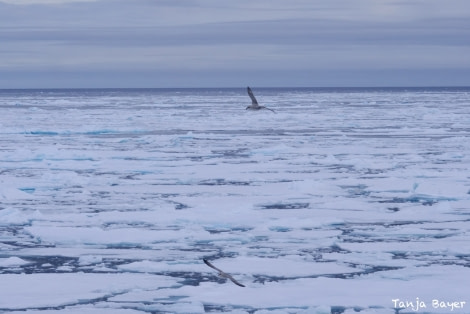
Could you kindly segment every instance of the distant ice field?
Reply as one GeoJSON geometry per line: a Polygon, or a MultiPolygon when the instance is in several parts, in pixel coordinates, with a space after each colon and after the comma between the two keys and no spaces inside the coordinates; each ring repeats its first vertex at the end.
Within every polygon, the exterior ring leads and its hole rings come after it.
{"type": "Polygon", "coordinates": [[[470,105],[470,88],[360,89],[252,88],[259,102],[277,112],[244,110],[251,102],[244,89],[0,90],[0,313],[222,313],[470,313],[470,105]],[[241,288],[221,277],[202,262],[204,257],[246,286],[241,288]]]}

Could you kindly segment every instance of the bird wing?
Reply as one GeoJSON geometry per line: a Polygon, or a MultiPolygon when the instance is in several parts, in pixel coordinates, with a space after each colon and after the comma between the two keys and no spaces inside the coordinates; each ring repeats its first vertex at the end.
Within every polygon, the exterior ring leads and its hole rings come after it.
{"type": "Polygon", "coordinates": [[[232,276],[228,274],[216,267],[207,260],[205,259],[203,259],[204,263],[208,266],[218,271],[220,276],[221,275],[229,279],[235,284],[241,287],[245,287],[244,285],[235,280],[232,276]]]}
{"type": "Polygon", "coordinates": [[[242,284],[235,280],[232,276],[228,275],[228,278],[235,284],[241,287],[245,287],[246,286],[242,284]]]}
{"type": "Polygon", "coordinates": [[[274,110],[267,107],[265,107],[263,108],[271,111],[274,113],[276,113],[274,110]]]}
{"type": "Polygon", "coordinates": [[[247,87],[247,90],[248,94],[252,101],[252,105],[256,107],[257,105],[258,107],[258,103],[250,87],[247,87]]]}
{"type": "Polygon", "coordinates": [[[213,265],[207,260],[205,259],[203,259],[204,263],[208,266],[216,270],[221,273],[225,273],[224,272],[213,265]]]}

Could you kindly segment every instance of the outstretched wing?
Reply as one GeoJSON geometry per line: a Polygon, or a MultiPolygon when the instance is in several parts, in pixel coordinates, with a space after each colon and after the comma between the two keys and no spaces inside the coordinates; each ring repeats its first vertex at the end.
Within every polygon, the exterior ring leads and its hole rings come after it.
{"type": "Polygon", "coordinates": [[[245,287],[246,286],[242,284],[237,281],[231,276],[229,274],[228,278],[235,284],[241,287],[245,287]]]}
{"type": "Polygon", "coordinates": [[[252,105],[254,106],[258,106],[258,103],[250,87],[247,87],[247,90],[248,94],[252,101],[252,105]]]}
{"type": "Polygon", "coordinates": [[[207,260],[205,259],[203,259],[204,263],[208,266],[216,270],[221,273],[225,273],[224,272],[213,265],[207,260]]]}
{"type": "Polygon", "coordinates": [[[274,113],[276,113],[276,111],[274,111],[274,110],[267,107],[261,106],[264,110],[265,109],[272,111],[274,113]]]}
{"type": "Polygon", "coordinates": [[[204,259],[203,258],[204,263],[208,266],[218,271],[220,276],[224,278],[228,278],[229,279],[235,284],[241,287],[245,287],[244,285],[235,280],[232,276],[228,274],[211,264],[208,260],[204,259]]]}

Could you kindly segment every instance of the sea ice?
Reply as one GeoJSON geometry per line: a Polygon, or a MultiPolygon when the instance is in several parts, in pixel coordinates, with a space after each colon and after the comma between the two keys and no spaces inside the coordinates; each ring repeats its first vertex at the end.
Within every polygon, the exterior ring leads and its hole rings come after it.
{"type": "Polygon", "coordinates": [[[257,92],[278,114],[245,111],[246,90],[181,89],[160,90],[0,91],[0,144],[0,312],[53,313],[201,313],[214,312],[247,313],[468,313],[470,308],[466,279],[470,277],[468,210],[470,206],[469,93],[468,89],[365,90],[261,89],[257,92]],[[206,257],[245,285],[240,288],[219,277],[201,261],[206,257]]]}

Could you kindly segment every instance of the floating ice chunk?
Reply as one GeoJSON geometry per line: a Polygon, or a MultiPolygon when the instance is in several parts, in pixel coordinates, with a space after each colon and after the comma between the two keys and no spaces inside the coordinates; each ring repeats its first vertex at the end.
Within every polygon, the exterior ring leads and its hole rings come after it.
{"type": "Polygon", "coordinates": [[[224,269],[231,269],[232,273],[274,276],[278,276],[288,278],[307,276],[314,276],[320,274],[337,274],[354,273],[359,270],[347,266],[334,263],[317,263],[294,256],[290,256],[283,258],[271,259],[267,262],[265,258],[249,257],[239,257],[235,259],[221,259],[217,260],[218,266],[224,269]]]}
{"type": "Polygon", "coordinates": [[[330,314],[332,311],[330,306],[329,306],[323,305],[325,306],[311,307],[303,312],[299,312],[301,313],[305,313],[305,314],[309,313],[322,314],[330,314]]]}
{"type": "Polygon", "coordinates": [[[279,145],[268,147],[253,149],[252,152],[254,154],[258,154],[262,155],[269,156],[277,155],[284,152],[289,152],[293,149],[292,148],[284,144],[279,144],[279,145]]]}
{"type": "Polygon", "coordinates": [[[207,271],[205,266],[201,263],[178,263],[158,262],[146,260],[134,262],[127,264],[118,266],[119,270],[134,272],[154,272],[175,271],[179,271],[192,272],[197,271],[202,272],[207,271]]]}
{"type": "Polygon", "coordinates": [[[17,188],[3,188],[0,192],[0,199],[7,200],[30,199],[31,199],[31,194],[23,191],[17,188]]]}
{"type": "Polygon", "coordinates": [[[28,275],[6,274],[2,275],[2,285],[0,285],[0,308],[5,309],[17,309],[40,308],[42,307],[49,308],[59,307],[65,304],[85,304],[90,301],[115,294],[119,294],[124,292],[137,290],[155,290],[163,285],[168,286],[173,284],[177,281],[171,278],[160,276],[153,276],[145,274],[99,274],[77,273],[63,273],[59,274],[32,274],[28,275]]]}
{"type": "Polygon", "coordinates": [[[159,241],[163,238],[168,239],[168,238],[177,239],[180,237],[179,231],[169,230],[142,230],[138,232],[132,228],[128,228],[110,229],[108,230],[96,227],[59,227],[47,225],[34,224],[25,228],[28,232],[35,237],[47,242],[72,244],[81,243],[89,245],[100,245],[105,244],[117,246],[140,245],[144,243],[149,243],[159,241]]]}
{"type": "Polygon", "coordinates": [[[347,309],[343,312],[341,313],[346,314],[390,314],[392,309],[386,308],[373,307],[369,309],[362,309],[362,308],[359,310],[356,308],[347,309]]]}
{"type": "Polygon", "coordinates": [[[323,182],[319,180],[311,179],[305,179],[301,181],[293,181],[288,183],[287,188],[290,191],[294,191],[298,194],[317,195],[322,197],[325,196],[334,196],[338,195],[343,191],[337,186],[333,185],[328,182],[323,182]]]}
{"type": "Polygon", "coordinates": [[[64,272],[71,272],[75,269],[71,266],[67,265],[65,265],[57,267],[57,271],[64,272]]]}
{"type": "Polygon", "coordinates": [[[8,258],[1,258],[0,261],[0,267],[4,267],[19,266],[27,264],[29,264],[29,262],[22,259],[18,257],[10,257],[8,258]]]}
{"type": "Polygon", "coordinates": [[[0,212],[0,225],[17,224],[25,224],[29,223],[34,220],[39,219],[43,216],[41,214],[39,211],[29,212],[25,212],[15,209],[11,208],[7,208],[5,209],[1,209],[0,212]]]}
{"type": "Polygon", "coordinates": [[[331,314],[332,312],[331,307],[329,306],[319,306],[317,307],[308,307],[307,309],[290,307],[285,307],[278,309],[267,309],[259,310],[254,313],[258,314],[282,314],[286,313],[307,314],[331,314]]]}
{"type": "Polygon", "coordinates": [[[453,197],[456,198],[468,198],[468,191],[469,187],[464,184],[456,184],[455,179],[430,179],[415,184],[414,192],[418,194],[422,194],[439,197],[444,197],[449,198],[453,197]]]}
{"type": "Polygon", "coordinates": [[[101,256],[89,255],[83,255],[82,257],[81,255],[78,262],[80,266],[94,265],[95,264],[102,263],[102,258],[101,256]]]}

